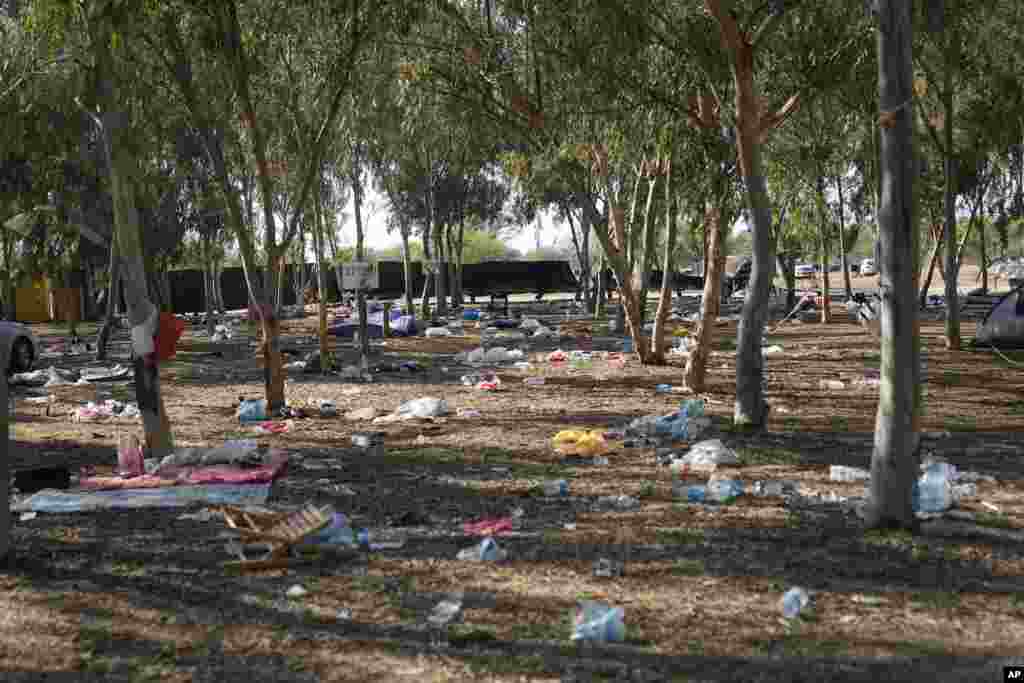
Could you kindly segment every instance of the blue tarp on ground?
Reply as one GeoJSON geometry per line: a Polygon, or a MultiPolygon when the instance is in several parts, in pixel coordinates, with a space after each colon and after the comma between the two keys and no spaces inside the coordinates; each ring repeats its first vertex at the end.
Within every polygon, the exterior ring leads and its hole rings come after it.
{"type": "Polygon", "coordinates": [[[145,489],[129,489],[98,491],[70,491],[48,490],[41,491],[11,509],[16,512],[70,513],[95,510],[184,507],[195,504],[262,505],[268,500],[271,483],[255,484],[222,484],[174,486],[145,489]]]}
{"type": "MultiPolygon", "coordinates": [[[[417,330],[415,316],[404,315],[399,311],[392,311],[390,315],[390,332],[392,336],[397,337],[410,336],[415,334],[417,330]]],[[[329,328],[329,333],[339,338],[353,338],[359,326],[358,319],[347,319],[336,323],[329,328]]],[[[383,338],[384,311],[373,312],[367,315],[367,333],[369,338],[383,338]]]]}

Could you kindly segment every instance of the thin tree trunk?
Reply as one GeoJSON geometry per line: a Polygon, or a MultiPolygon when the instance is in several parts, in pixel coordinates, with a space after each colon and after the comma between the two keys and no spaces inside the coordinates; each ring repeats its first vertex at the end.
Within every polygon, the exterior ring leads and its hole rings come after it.
{"type": "Polygon", "coordinates": [[[448,312],[447,291],[447,271],[446,256],[444,248],[444,233],[448,226],[444,225],[439,226],[435,225],[434,231],[435,247],[434,252],[435,266],[434,271],[436,306],[438,316],[445,316],[448,312]]]}
{"type": "MultiPolygon", "coordinates": [[[[0,343],[0,366],[4,369],[0,373],[0,481],[10,482],[9,435],[9,422],[11,418],[9,411],[9,390],[6,369],[9,363],[7,343],[0,343]]],[[[10,545],[10,483],[0,487],[0,560],[7,558],[11,550],[10,545]]]]}
{"type": "Polygon", "coordinates": [[[981,285],[983,292],[988,293],[988,265],[984,208],[982,208],[982,212],[981,221],[979,225],[980,252],[981,270],[980,268],[981,280],[981,285]]]}
{"type": "Polygon", "coordinates": [[[422,242],[424,253],[424,281],[421,304],[421,317],[426,321],[431,319],[431,309],[429,299],[431,284],[435,281],[431,271],[433,267],[432,247],[433,233],[432,220],[424,229],[424,233],[422,237],[422,242]]]}
{"type": "MultiPolygon", "coordinates": [[[[353,161],[352,183],[353,187],[353,201],[356,232],[355,261],[365,261],[364,230],[362,218],[362,211],[363,189],[361,178],[361,170],[358,166],[358,156],[353,161]]],[[[361,362],[364,370],[368,364],[369,348],[366,293],[361,287],[357,291],[357,303],[361,362]]]]}
{"type": "Polygon", "coordinates": [[[925,280],[920,289],[919,296],[919,307],[923,308],[927,305],[928,292],[930,288],[936,266],[939,261],[939,256],[942,245],[941,238],[935,240],[929,262],[929,267],[926,275],[925,280]]]}
{"type": "Polygon", "coordinates": [[[672,168],[671,159],[667,159],[665,171],[665,208],[666,240],[662,262],[663,268],[661,285],[652,334],[651,363],[659,365],[665,364],[665,339],[666,331],[665,327],[671,308],[673,290],[674,254],[677,237],[677,225],[672,210],[672,179],[671,174],[672,168]]]}
{"type": "MultiPolygon", "coordinates": [[[[325,374],[331,370],[330,355],[330,348],[327,321],[327,280],[323,265],[325,260],[324,245],[323,215],[321,193],[317,191],[314,198],[314,227],[313,234],[316,263],[316,272],[318,292],[318,322],[320,361],[321,374],[325,374]]],[[[322,186],[322,180],[318,184],[318,188],[322,186]]]]}
{"type": "Polygon", "coordinates": [[[828,224],[827,207],[824,190],[824,174],[819,170],[817,181],[819,216],[819,233],[821,249],[822,282],[823,288],[821,315],[821,324],[831,324],[830,272],[830,242],[828,234],[828,224]]]}
{"type": "Polygon", "coordinates": [[[646,320],[648,288],[648,280],[650,276],[651,264],[653,258],[656,224],[651,215],[658,176],[656,172],[650,172],[648,194],[644,211],[644,226],[641,250],[639,261],[635,266],[640,274],[639,285],[640,321],[642,326],[646,320]]]}
{"type": "Polygon", "coordinates": [[[705,389],[706,368],[716,322],[720,312],[722,275],[725,267],[725,253],[721,211],[716,207],[707,206],[705,216],[705,227],[708,235],[706,251],[706,263],[703,294],[701,304],[701,317],[695,337],[695,343],[691,350],[684,373],[684,384],[697,393],[705,389]]]}
{"type": "MultiPolygon", "coordinates": [[[[958,280],[959,266],[956,249],[956,202],[957,196],[956,181],[956,159],[954,151],[953,125],[954,119],[953,69],[961,67],[952,58],[952,39],[948,37],[950,42],[947,48],[947,59],[945,67],[944,118],[945,146],[945,180],[944,203],[945,222],[944,227],[944,240],[946,245],[945,292],[946,313],[945,332],[946,349],[958,350],[961,348],[960,322],[960,310],[958,298],[958,280]]],[[[947,34],[954,29],[946,28],[947,34]]]]}
{"type": "Polygon", "coordinates": [[[215,333],[216,323],[214,315],[215,299],[216,295],[214,279],[215,265],[212,258],[210,246],[210,238],[204,236],[202,239],[203,257],[203,271],[205,283],[205,308],[207,320],[207,330],[208,336],[212,338],[215,333]]]}
{"type": "Polygon", "coordinates": [[[839,238],[841,254],[840,255],[840,263],[843,273],[844,289],[847,300],[852,299],[853,293],[847,254],[847,245],[845,221],[845,205],[842,179],[840,175],[835,176],[839,210],[839,238]]]}
{"type": "Polygon", "coordinates": [[[914,144],[912,110],[904,105],[913,95],[912,24],[913,2],[905,0],[879,0],[877,4],[879,17],[878,40],[880,109],[885,113],[881,130],[881,160],[882,192],[879,216],[881,275],[882,384],[877,414],[868,501],[864,512],[867,527],[893,527],[914,528],[916,524],[911,495],[919,464],[919,420],[921,407],[918,318],[915,296],[918,233],[916,225],[914,188],[917,166],[914,144]]]}
{"type": "Polygon", "coordinates": [[[782,274],[785,281],[787,292],[787,299],[786,308],[787,312],[792,311],[796,304],[795,258],[787,254],[779,253],[776,256],[777,266],[782,274]]]}
{"type": "Polygon", "coordinates": [[[403,218],[403,223],[400,228],[402,244],[403,268],[405,287],[404,287],[406,302],[406,314],[411,316],[415,314],[414,305],[414,301],[412,263],[409,240],[410,240],[410,231],[403,218]]]}
{"type": "Polygon", "coordinates": [[[116,237],[111,240],[109,275],[109,281],[105,317],[97,336],[96,347],[96,361],[105,361],[107,356],[108,343],[114,323],[117,307],[117,303],[120,297],[121,277],[121,270],[116,237]]]}

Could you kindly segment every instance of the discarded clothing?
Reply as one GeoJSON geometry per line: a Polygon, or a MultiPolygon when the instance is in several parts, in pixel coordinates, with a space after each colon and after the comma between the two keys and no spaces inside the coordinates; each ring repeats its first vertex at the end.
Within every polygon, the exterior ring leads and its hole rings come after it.
{"type": "Polygon", "coordinates": [[[165,487],[142,489],[66,492],[51,490],[41,491],[11,509],[16,512],[28,512],[70,513],[95,510],[182,507],[197,504],[262,505],[268,500],[271,484],[267,483],[233,485],[225,484],[165,487]]]}

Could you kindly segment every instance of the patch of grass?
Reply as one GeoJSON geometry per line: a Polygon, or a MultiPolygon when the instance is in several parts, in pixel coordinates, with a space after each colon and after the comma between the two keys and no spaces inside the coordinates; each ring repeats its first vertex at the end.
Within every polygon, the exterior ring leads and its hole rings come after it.
{"type": "Polygon", "coordinates": [[[743,447],[736,450],[742,465],[748,466],[765,465],[796,465],[800,463],[801,457],[799,453],[790,449],[775,447],[743,447]]]}
{"type": "Polygon", "coordinates": [[[457,624],[450,627],[448,633],[448,639],[449,643],[457,647],[463,647],[478,643],[493,642],[498,640],[495,629],[488,626],[479,626],[467,624],[457,624]]]}
{"type": "Polygon", "coordinates": [[[111,640],[111,624],[107,622],[98,622],[82,625],[79,634],[79,640],[82,651],[91,651],[95,650],[98,643],[111,640]]]}
{"type": "Polygon", "coordinates": [[[931,550],[928,545],[914,543],[911,552],[911,557],[918,562],[923,562],[928,560],[931,556],[931,550]]]}
{"type": "Polygon", "coordinates": [[[306,670],[307,666],[304,659],[302,657],[294,656],[290,656],[286,658],[286,665],[289,671],[294,672],[301,672],[306,670]]]}
{"type": "Polygon", "coordinates": [[[804,525],[804,515],[802,512],[789,510],[791,511],[786,511],[785,524],[786,528],[795,529],[804,525]]]}
{"type": "Polygon", "coordinates": [[[111,566],[110,573],[116,576],[123,576],[127,577],[136,576],[142,576],[145,572],[145,566],[142,562],[130,560],[116,562],[111,566]]]}
{"type": "Polygon", "coordinates": [[[902,530],[873,529],[866,532],[863,537],[864,542],[870,545],[885,546],[904,549],[913,545],[913,536],[910,531],[902,530]]]}
{"type": "Polygon", "coordinates": [[[911,597],[910,605],[928,609],[954,609],[960,606],[960,598],[959,594],[952,592],[936,591],[932,592],[918,593],[911,597]]]}
{"type": "Polygon", "coordinates": [[[1008,406],[1009,413],[1012,415],[1024,415],[1024,401],[1012,401],[1008,406]]]}
{"type": "Polygon", "coordinates": [[[953,416],[945,419],[945,427],[947,431],[954,432],[972,432],[977,430],[977,424],[976,419],[972,416],[953,416]]]}
{"type": "Polygon", "coordinates": [[[912,658],[927,657],[935,657],[944,656],[949,654],[949,650],[944,643],[937,641],[908,641],[906,642],[893,643],[892,647],[896,653],[896,656],[912,658]]]}
{"type": "Polygon", "coordinates": [[[549,671],[545,658],[539,655],[522,655],[518,656],[500,655],[493,655],[481,656],[465,656],[465,661],[474,675],[484,675],[488,674],[497,676],[506,675],[540,675],[549,671]]]}
{"type": "Polygon", "coordinates": [[[559,545],[561,542],[561,531],[554,529],[547,529],[542,532],[541,541],[546,545],[559,545]]]}
{"type": "Polygon", "coordinates": [[[720,340],[716,346],[716,351],[736,351],[736,343],[734,339],[730,338],[725,338],[720,340]]]}
{"type": "Polygon", "coordinates": [[[464,463],[465,455],[461,449],[437,447],[425,447],[422,448],[392,451],[387,452],[389,461],[412,464],[435,463],[464,463]]]}
{"type": "Polygon", "coordinates": [[[788,416],[783,419],[784,431],[795,432],[801,431],[800,430],[801,421],[799,417],[795,416],[788,416]]]}
{"type": "Polygon", "coordinates": [[[992,512],[980,512],[975,515],[975,522],[979,525],[996,528],[1008,529],[1012,527],[1009,519],[1005,514],[992,512]]]}
{"type": "Polygon", "coordinates": [[[640,498],[650,498],[654,497],[656,490],[656,486],[654,482],[650,481],[645,481],[641,486],[637,496],[640,498]]]}
{"type": "Polygon", "coordinates": [[[671,570],[671,574],[677,576],[701,576],[705,574],[705,567],[702,560],[677,560],[674,564],[671,570]]]}
{"type": "Polygon", "coordinates": [[[849,419],[843,416],[831,416],[830,421],[832,431],[836,433],[845,433],[849,431],[849,419]]]}
{"type": "Polygon", "coordinates": [[[1011,607],[1019,609],[1024,607],[1024,592],[1019,592],[1017,593],[1011,594],[1009,599],[1011,607]]]}
{"type": "Polygon", "coordinates": [[[944,545],[942,551],[943,559],[948,562],[960,560],[961,558],[961,550],[959,546],[955,545],[944,545]]]}
{"type": "Polygon", "coordinates": [[[517,624],[512,627],[512,637],[517,640],[562,640],[568,632],[568,617],[558,622],[539,622],[533,623],[517,624]]]}
{"type": "Polygon", "coordinates": [[[958,386],[961,381],[961,372],[954,370],[945,370],[939,383],[946,386],[958,386]]]}
{"type": "Polygon", "coordinates": [[[702,543],[705,539],[704,531],[700,529],[690,528],[676,528],[672,529],[665,529],[657,531],[657,537],[660,543],[666,544],[693,544],[702,543]]]}

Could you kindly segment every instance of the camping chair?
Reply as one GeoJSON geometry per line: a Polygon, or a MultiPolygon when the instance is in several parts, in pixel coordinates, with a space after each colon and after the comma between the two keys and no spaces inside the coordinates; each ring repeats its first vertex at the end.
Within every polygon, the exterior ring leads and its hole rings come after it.
{"type": "Polygon", "coordinates": [[[310,505],[305,508],[290,514],[249,512],[232,506],[221,506],[213,509],[222,513],[226,523],[230,528],[238,531],[243,542],[266,543],[269,547],[269,553],[265,558],[257,560],[245,558],[224,564],[225,569],[276,569],[291,566],[297,562],[290,555],[292,548],[308,537],[320,531],[329,525],[333,517],[333,512],[329,505],[321,508],[310,505]]]}

